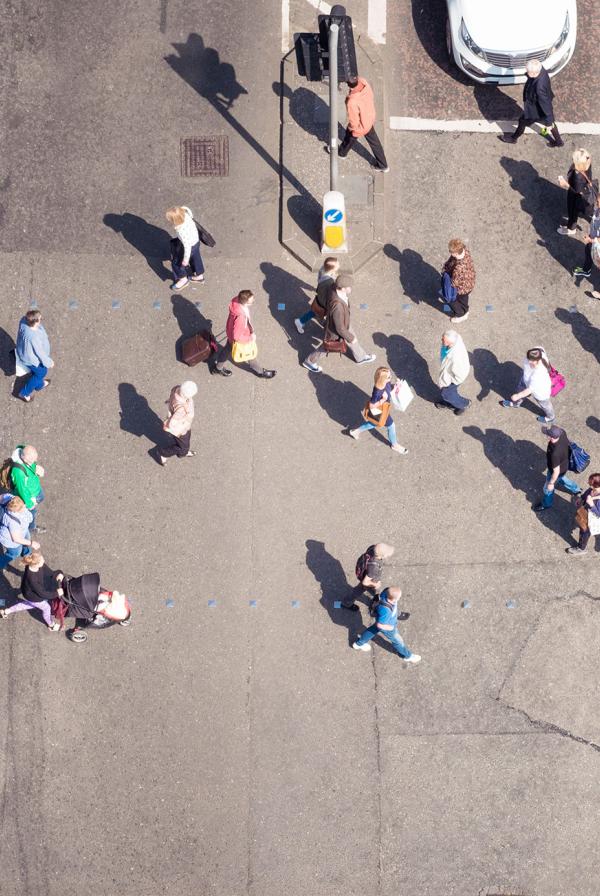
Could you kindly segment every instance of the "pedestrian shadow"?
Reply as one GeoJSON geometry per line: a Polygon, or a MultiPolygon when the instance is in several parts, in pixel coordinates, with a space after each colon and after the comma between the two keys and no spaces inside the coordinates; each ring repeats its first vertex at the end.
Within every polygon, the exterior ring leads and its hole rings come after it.
{"type": "Polygon", "coordinates": [[[180,294],[176,294],[171,297],[172,308],[173,314],[179,327],[181,335],[177,339],[175,345],[175,350],[176,360],[182,362],[182,347],[185,340],[203,330],[212,330],[212,321],[204,317],[194,302],[186,298],[180,294]]]}
{"type": "Polygon", "coordinates": [[[0,368],[6,377],[16,376],[15,365],[16,360],[15,355],[15,340],[2,328],[0,328],[0,368]]]}
{"type": "Polygon", "coordinates": [[[586,423],[589,428],[598,433],[600,433],[600,419],[595,416],[591,415],[586,418],[586,423]]]}
{"type": "MultiPolygon", "coordinates": [[[[144,437],[155,445],[162,443],[166,437],[162,426],[163,421],[149,405],[148,400],[138,392],[135,386],[129,383],[122,382],[118,385],[120,408],[120,429],[139,438],[144,437]]],[[[165,404],[165,419],[167,413],[165,404]]]]}
{"type": "Polygon", "coordinates": [[[349,646],[355,641],[362,627],[361,614],[335,607],[333,602],[340,601],[348,596],[352,589],[348,582],[342,564],[326,550],[324,543],[316,540],[308,539],[306,543],[306,564],[319,586],[321,591],[320,603],[327,612],[332,623],[346,629],[349,646]]]}
{"type": "MultiPolygon", "coordinates": [[[[544,473],[547,468],[546,450],[528,440],[516,440],[501,430],[492,428],[484,430],[477,426],[472,425],[463,427],[463,432],[481,443],[485,456],[506,478],[514,490],[523,492],[532,507],[541,501],[543,493],[544,473]]],[[[535,515],[536,519],[547,528],[565,540],[569,539],[574,525],[574,508],[569,498],[565,498],[558,489],[555,493],[553,509],[535,515]]]]}
{"type": "Polygon", "coordinates": [[[474,83],[473,95],[483,119],[489,122],[499,123],[507,121],[514,121],[515,125],[521,114],[522,110],[514,98],[508,95],[496,85],[474,83]]]}
{"type": "Polygon", "coordinates": [[[104,216],[103,223],[119,234],[138,252],[144,256],[149,266],[163,282],[174,278],[171,272],[163,263],[170,258],[170,236],[168,232],[161,228],[149,223],[139,216],[130,213],[118,214],[109,213],[104,216]]]}
{"type": "Polygon", "coordinates": [[[584,314],[580,312],[571,312],[558,307],[555,311],[556,318],[561,322],[571,327],[573,335],[577,340],[585,351],[590,353],[594,357],[596,361],[600,363],[600,328],[594,326],[584,314]]]}
{"type": "Polygon", "coordinates": [[[443,313],[443,305],[437,301],[437,295],[440,288],[440,272],[426,261],[421,254],[412,249],[401,250],[395,245],[389,243],[384,246],[384,254],[391,259],[399,263],[399,278],[405,296],[416,304],[424,303],[437,308],[443,313]]]}
{"type": "Polygon", "coordinates": [[[554,183],[540,176],[531,163],[502,156],[500,163],[509,176],[511,188],[522,195],[521,207],[526,214],[530,216],[532,224],[539,238],[536,243],[546,249],[552,258],[570,273],[576,260],[575,247],[580,253],[580,243],[561,236],[556,232],[566,208],[566,191],[554,183]]]}
{"type": "MultiPolygon", "coordinates": [[[[262,262],[259,267],[264,276],[262,287],[268,297],[269,312],[281,327],[291,348],[296,352],[300,363],[309,352],[307,344],[310,337],[310,332],[306,335],[299,334],[293,322],[294,318],[301,316],[308,310],[308,301],[307,290],[312,300],[316,288],[310,284],[280,267],[269,262],[262,262]],[[281,302],[286,305],[285,310],[279,310],[278,306],[281,302]]],[[[318,337],[324,332],[319,326],[314,325],[314,335],[318,337]]],[[[312,327],[312,321],[307,326],[312,327]]]]}
{"type": "Polygon", "coordinates": [[[509,398],[516,390],[522,371],[518,364],[512,361],[500,362],[492,351],[486,349],[478,348],[471,351],[471,361],[475,380],[479,383],[480,389],[477,400],[482,401],[492,392],[496,393],[501,399],[509,398]]]}
{"type": "MultiPolygon", "coordinates": [[[[272,84],[274,93],[283,100],[287,100],[289,115],[300,128],[323,144],[323,152],[325,152],[325,145],[329,145],[329,120],[330,112],[328,103],[317,93],[307,87],[300,87],[292,91],[288,85],[278,81],[272,84]]],[[[356,141],[351,149],[367,162],[371,163],[373,158],[363,145],[356,141]]],[[[342,142],[346,130],[338,121],[338,144],[342,142]]]]}
{"type": "Polygon", "coordinates": [[[440,390],[432,380],[428,363],[416,349],[414,343],[405,337],[397,334],[387,335],[377,331],[373,336],[373,341],[375,345],[382,348],[386,351],[387,365],[398,377],[406,380],[420,398],[426,401],[433,402],[438,401],[440,397],[440,390]]]}
{"type": "MultiPolygon", "coordinates": [[[[314,374],[309,372],[308,374],[314,386],[317,400],[322,409],[326,412],[331,420],[341,425],[344,429],[358,425],[355,421],[362,422],[360,416],[361,411],[364,407],[368,397],[364,391],[350,381],[337,379],[325,372],[314,374]]],[[[339,367],[343,370],[342,366],[353,362],[346,359],[330,355],[325,362],[335,368],[339,367]]]]}

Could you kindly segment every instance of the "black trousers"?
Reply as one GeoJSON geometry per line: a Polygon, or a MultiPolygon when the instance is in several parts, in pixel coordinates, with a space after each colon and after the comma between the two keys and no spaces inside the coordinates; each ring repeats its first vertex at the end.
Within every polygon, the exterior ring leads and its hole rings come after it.
{"type": "Polygon", "coordinates": [[[356,600],[361,598],[366,591],[372,598],[376,596],[382,591],[381,587],[377,588],[374,586],[364,586],[360,581],[353,589],[351,593],[344,599],[342,601],[342,606],[347,608],[353,606],[356,600]]]}
{"type": "MultiPolygon", "coordinates": [[[[537,122],[537,119],[528,119],[521,116],[518,121],[516,130],[512,136],[516,141],[524,132],[526,127],[528,127],[537,122]]],[[[562,139],[558,130],[556,123],[553,123],[551,127],[551,135],[556,142],[561,143],[562,139]]]]}
{"type": "MultiPolygon", "coordinates": [[[[373,153],[378,168],[387,168],[387,163],[383,147],[374,127],[364,136],[369,145],[373,153]]],[[[352,134],[348,128],[342,142],[339,147],[338,152],[339,157],[343,158],[347,156],[350,150],[358,138],[352,134]]]]}
{"type": "Polygon", "coordinates": [[[455,317],[461,317],[468,313],[469,309],[469,294],[460,295],[460,293],[455,300],[448,303],[455,317]]]}
{"type": "Polygon", "coordinates": [[[169,444],[165,447],[160,449],[161,456],[166,458],[176,456],[180,458],[185,457],[188,453],[190,449],[191,430],[179,437],[169,434],[169,444]]]}
{"type": "MultiPolygon", "coordinates": [[[[570,229],[574,229],[580,216],[584,216],[585,212],[585,205],[581,196],[569,189],[567,193],[567,214],[568,218],[567,227],[570,229]]],[[[591,243],[590,245],[590,254],[591,252],[591,243]]],[[[588,247],[586,243],[586,250],[588,247]]]]}

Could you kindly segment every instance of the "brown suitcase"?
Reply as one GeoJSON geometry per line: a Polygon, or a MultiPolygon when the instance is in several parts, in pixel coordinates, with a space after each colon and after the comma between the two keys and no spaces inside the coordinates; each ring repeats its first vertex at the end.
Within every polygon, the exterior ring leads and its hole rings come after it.
{"type": "Polygon", "coordinates": [[[209,330],[204,330],[185,340],[182,345],[182,361],[189,366],[194,366],[201,362],[208,360],[217,347],[216,341],[214,335],[209,330]]]}

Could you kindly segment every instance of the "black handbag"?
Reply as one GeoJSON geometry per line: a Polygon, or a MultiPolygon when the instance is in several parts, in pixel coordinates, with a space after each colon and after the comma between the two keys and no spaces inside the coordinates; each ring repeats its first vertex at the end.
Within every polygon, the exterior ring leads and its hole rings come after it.
{"type": "Polygon", "coordinates": [[[581,172],[586,181],[586,183],[581,192],[585,207],[588,214],[592,214],[599,194],[599,183],[597,179],[592,180],[583,172],[581,172]]]}
{"type": "Polygon", "coordinates": [[[210,233],[194,218],[194,222],[198,231],[199,238],[202,243],[209,247],[215,247],[216,243],[214,239],[210,233]]]}

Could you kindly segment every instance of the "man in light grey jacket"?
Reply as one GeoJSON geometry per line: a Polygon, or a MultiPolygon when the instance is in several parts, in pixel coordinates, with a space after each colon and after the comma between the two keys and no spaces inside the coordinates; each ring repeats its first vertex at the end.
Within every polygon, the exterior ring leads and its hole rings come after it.
{"type": "Polygon", "coordinates": [[[449,408],[454,410],[455,415],[462,415],[472,402],[461,396],[458,391],[458,387],[466,380],[470,372],[470,365],[468,353],[461,336],[454,330],[448,330],[443,333],[440,355],[441,366],[438,383],[441,391],[441,400],[434,403],[437,409],[449,408]]]}
{"type": "Polygon", "coordinates": [[[41,322],[41,311],[30,309],[20,321],[15,350],[17,365],[28,370],[31,374],[18,394],[19,398],[26,402],[31,402],[33,391],[41,391],[49,385],[50,380],[46,378],[49,369],[55,365],[50,355],[50,348],[48,336],[41,322]]]}

